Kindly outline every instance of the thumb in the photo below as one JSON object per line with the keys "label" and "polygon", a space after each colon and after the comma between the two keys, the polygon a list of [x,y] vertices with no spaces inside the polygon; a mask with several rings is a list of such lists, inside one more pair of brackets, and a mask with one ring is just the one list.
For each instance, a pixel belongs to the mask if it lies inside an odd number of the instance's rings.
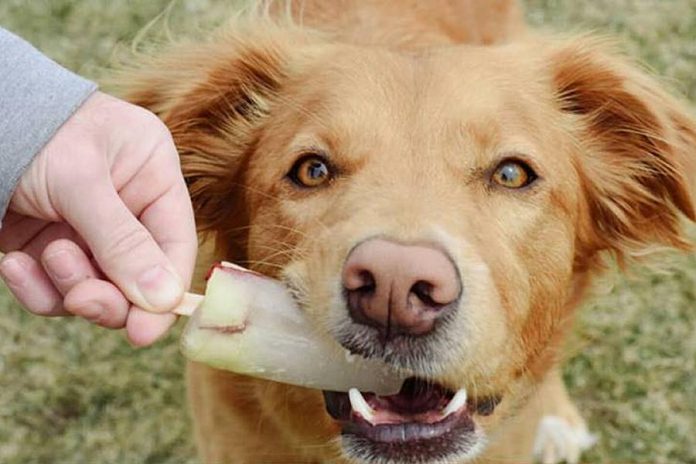
{"label": "thumb", "polygon": [[[160,312],[172,309],[182,298],[184,290],[181,280],[171,263],[147,229],[138,220],[123,202],[109,181],[98,182],[80,197],[73,198],[67,211],[63,211],[63,216],[85,241],[102,271],[125,295],[134,304],[149,311]],[[72,189],[76,192],[84,189]]]}

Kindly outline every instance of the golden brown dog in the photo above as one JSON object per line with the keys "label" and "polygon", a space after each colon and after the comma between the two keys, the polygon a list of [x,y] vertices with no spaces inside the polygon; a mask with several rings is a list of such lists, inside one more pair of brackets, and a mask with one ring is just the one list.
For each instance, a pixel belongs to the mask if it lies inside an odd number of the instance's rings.
{"label": "golden brown dog", "polygon": [[[573,312],[608,253],[623,261],[657,244],[687,248],[679,217],[696,220],[692,188],[696,169],[696,123],[681,106],[638,69],[591,38],[542,39],[526,31],[519,6],[512,0],[310,0],[270,6],[236,20],[205,41],[178,44],[128,77],[130,99],[157,112],[174,133],[202,232],[210,239],[202,253],[202,268],[219,259],[236,261],[285,281],[321,333],[360,355],[380,358],[413,374],[400,393],[386,398],[362,392],[375,417],[360,415],[345,394],[315,391],[246,378],[198,365],[188,366],[190,398],[202,460],[213,463],[366,463],[531,462],[534,451],[548,462],[574,461],[591,440],[582,419],[570,401],[555,366],[562,342],[572,323]],[[459,389],[468,391],[468,400],[447,414],[443,411]]]}

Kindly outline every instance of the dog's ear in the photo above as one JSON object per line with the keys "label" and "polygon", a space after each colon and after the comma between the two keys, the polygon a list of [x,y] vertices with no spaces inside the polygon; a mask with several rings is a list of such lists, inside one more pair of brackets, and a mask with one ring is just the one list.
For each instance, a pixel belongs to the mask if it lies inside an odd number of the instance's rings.
{"label": "dog's ear", "polygon": [[183,172],[191,194],[199,229],[203,231],[224,232],[244,224],[244,192],[241,188],[248,156],[252,152],[264,120],[286,81],[290,62],[305,45],[309,45],[310,38],[297,27],[277,25],[268,20],[253,22],[257,27],[251,28],[252,22],[235,24],[205,42],[173,45],[153,58],[141,60],[141,64],[119,76],[126,99],[156,113],[170,129],[180,154]]}
{"label": "dog's ear", "polygon": [[552,77],[560,110],[565,113],[579,149],[577,165],[585,193],[585,213],[580,235],[581,250],[594,256],[596,251],[611,250],[621,260],[626,257],[641,255],[650,245],[666,245],[684,249],[690,246],[682,227],[680,213],[692,220],[696,220],[696,209],[693,190],[696,176],[696,121],[676,100],[660,89],[660,85],[637,67],[615,53],[605,50],[605,45],[589,39],[582,39],[558,46],[551,55]]}

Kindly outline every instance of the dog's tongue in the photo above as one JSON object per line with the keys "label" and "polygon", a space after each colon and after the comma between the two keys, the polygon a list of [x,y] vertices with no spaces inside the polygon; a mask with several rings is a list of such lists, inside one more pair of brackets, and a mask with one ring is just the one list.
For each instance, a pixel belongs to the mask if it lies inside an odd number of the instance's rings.
{"label": "dog's tongue", "polygon": [[376,397],[379,403],[386,403],[393,409],[400,411],[416,413],[438,408],[444,401],[445,405],[454,394],[448,391],[438,384],[428,382],[420,381],[414,378],[409,378],[404,383],[398,394],[380,397]]}

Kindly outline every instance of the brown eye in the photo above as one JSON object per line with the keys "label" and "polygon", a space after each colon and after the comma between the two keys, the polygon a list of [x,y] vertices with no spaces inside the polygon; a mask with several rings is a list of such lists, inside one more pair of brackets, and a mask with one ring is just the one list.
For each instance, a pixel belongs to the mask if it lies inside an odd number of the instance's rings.
{"label": "brown eye", "polygon": [[311,154],[299,159],[293,166],[288,176],[295,183],[303,187],[313,188],[321,186],[331,179],[331,172],[327,161],[319,155]]}
{"label": "brown eye", "polygon": [[525,187],[529,185],[535,181],[537,177],[536,173],[525,163],[517,160],[505,160],[498,166],[493,174],[492,179],[498,185],[511,189],[517,189]]}

